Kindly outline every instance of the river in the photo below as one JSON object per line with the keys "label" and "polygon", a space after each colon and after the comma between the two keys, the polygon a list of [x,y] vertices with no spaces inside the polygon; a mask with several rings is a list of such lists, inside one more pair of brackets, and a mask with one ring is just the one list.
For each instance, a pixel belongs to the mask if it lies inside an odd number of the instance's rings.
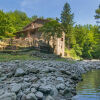
{"label": "river", "polygon": [[83,76],[83,81],[78,83],[77,88],[77,92],[78,96],[77,94],[78,100],[100,100],[100,70],[93,70],[85,74],[83,74],[82,78]]}

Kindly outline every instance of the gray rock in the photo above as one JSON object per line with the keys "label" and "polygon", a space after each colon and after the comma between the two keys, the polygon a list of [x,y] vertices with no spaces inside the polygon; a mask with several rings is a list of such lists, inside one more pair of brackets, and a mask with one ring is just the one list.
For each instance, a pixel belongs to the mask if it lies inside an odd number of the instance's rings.
{"label": "gray rock", "polygon": [[33,82],[39,81],[38,80],[38,78],[36,77],[32,77],[30,81]]}
{"label": "gray rock", "polygon": [[28,88],[24,90],[23,93],[25,94],[29,94],[31,92],[30,89],[31,88]]}
{"label": "gray rock", "polygon": [[23,95],[23,92],[19,92],[17,95],[17,100],[20,100]]}
{"label": "gray rock", "polygon": [[7,76],[6,75],[2,77],[1,76],[0,81],[3,81],[7,79]]}
{"label": "gray rock", "polygon": [[62,74],[71,75],[71,73],[70,72],[65,70],[66,69],[61,69],[60,71]]}
{"label": "gray rock", "polygon": [[53,92],[53,88],[49,85],[43,85],[39,87],[39,91],[40,91],[46,94],[51,94]]}
{"label": "gray rock", "polygon": [[11,86],[11,91],[17,93],[20,91],[21,87],[21,85],[16,83],[12,83]]}
{"label": "gray rock", "polygon": [[28,73],[32,73],[36,74],[40,72],[39,69],[35,68],[37,67],[33,67],[28,69],[27,70]]}
{"label": "gray rock", "polygon": [[34,93],[31,93],[26,96],[26,100],[37,100],[37,99]]}
{"label": "gray rock", "polygon": [[75,95],[77,96],[72,97],[72,100],[79,100],[79,96]]}
{"label": "gray rock", "polygon": [[26,100],[26,95],[24,93],[21,98],[21,100]]}
{"label": "gray rock", "polygon": [[61,83],[62,84],[59,84],[55,87],[59,90],[64,90],[65,88],[65,84]]}
{"label": "gray rock", "polygon": [[55,99],[51,96],[47,96],[46,99],[47,100],[53,100]]}
{"label": "gray rock", "polygon": [[67,87],[66,88],[63,93],[63,95],[69,97],[67,98],[71,98],[73,96],[72,91],[72,89]]}
{"label": "gray rock", "polygon": [[23,76],[25,73],[23,69],[19,68],[16,70],[15,76]]}
{"label": "gray rock", "polygon": [[0,95],[4,94],[4,90],[2,89],[0,89]]}
{"label": "gray rock", "polygon": [[23,90],[30,87],[31,85],[32,84],[28,82],[24,82],[20,85],[22,86],[22,90]]}
{"label": "gray rock", "polygon": [[57,81],[63,83],[64,81],[63,77],[57,77]]}
{"label": "gray rock", "polygon": [[31,92],[34,93],[37,91],[35,88],[31,88]]}
{"label": "gray rock", "polygon": [[76,81],[79,79],[78,75],[74,74],[71,76],[71,80],[72,79]]}
{"label": "gray rock", "polygon": [[35,92],[37,93],[35,94],[38,99],[43,99],[43,93],[38,91],[39,92]]}
{"label": "gray rock", "polygon": [[0,96],[0,100],[16,100],[16,94],[14,93],[6,93]]}
{"label": "gray rock", "polygon": [[33,88],[38,89],[40,85],[38,84],[32,84],[31,87],[35,87]]}

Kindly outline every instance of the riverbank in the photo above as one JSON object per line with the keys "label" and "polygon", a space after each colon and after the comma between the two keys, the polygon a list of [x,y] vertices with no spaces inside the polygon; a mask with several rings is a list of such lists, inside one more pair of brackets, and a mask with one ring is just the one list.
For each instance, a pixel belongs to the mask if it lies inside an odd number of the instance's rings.
{"label": "riverbank", "polygon": [[0,100],[71,100],[74,95],[75,97],[76,93],[76,86],[78,82],[82,80],[81,75],[84,73],[93,69],[100,69],[100,61],[95,60],[95,61],[90,60],[80,61],[74,61],[74,63],[70,63],[70,62],[50,60],[44,61],[36,61],[38,60],[32,61],[24,61],[14,60],[16,61],[5,62],[1,62],[0,65]]}

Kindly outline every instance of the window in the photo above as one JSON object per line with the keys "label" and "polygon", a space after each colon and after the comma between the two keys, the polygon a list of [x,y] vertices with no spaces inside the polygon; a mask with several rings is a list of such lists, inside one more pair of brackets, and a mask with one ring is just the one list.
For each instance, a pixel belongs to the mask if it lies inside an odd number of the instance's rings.
{"label": "window", "polygon": [[61,38],[61,41],[63,41],[63,38]]}

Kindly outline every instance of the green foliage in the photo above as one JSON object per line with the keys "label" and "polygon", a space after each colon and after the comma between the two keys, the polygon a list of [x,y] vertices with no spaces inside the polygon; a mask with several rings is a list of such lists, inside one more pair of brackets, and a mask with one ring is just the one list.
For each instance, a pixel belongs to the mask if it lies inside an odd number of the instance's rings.
{"label": "green foliage", "polygon": [[33,21],[37,19],[38,17],[39,16],[35,15],[31,17],[30,20]]}
{"label": "green foliage", "polygon": [[97,52],[100,45],[100,34],[98,26],[86,25],[82,26],[80,25],[76,25],[74,28],[73,32],[74,40],[75,38],[73,45],[72,43],[72,47],[75,51],[78,56],[85,58],[91,58],[89,59],[93,58],[96,53],[98,53],[100,57],[100,53],[98,52]]}
{"label": "green foliage", "polygon": [[68,57],[70,58],[79,60],[82,59],[81,57],[77,55],[75,49],[73,48],[72,47],[69,51],[66,47],[65,52],[65,53],[70,55]]}
{"label": "green foliage", "polygon": [[74,14],[71,13],[71,9],[69,4],[67,2],[64,6],[63,10],[61,14],[61,20],[64,32],[65,32],[65,36],[66,42],[65,43],[68,48],[69,49],[70,49],[70,45],[72,32],[74,22],[73,21]]}
{"label": "green foliage", "polygon": [[51,18],[47,24],[46,22],[40,30],[42,33],[43,31],[43,36],[44,36],[46,40],[50,40],[51,37],[55,38],[56,37],[61,37],[62,35],[62,31],[63,33],[62,27],[60,23],[53,19],[52,20]]}
{"label": "green foliage", "polygon": [[59,39],[62,35],[63,30],[62,27],[61,23],[60,23],[56,20],[52,19],[48,19],[49,22],[44,24],[43,27],[40,28],[40,30],[42,33],[42,34],[46,41],[48,41],[48,45],[49,44],[49,40],[52,39],[53,41],[53,51],[55,48],[55,41],[57,40],[54,40],[58,37]]}
{"label": "green foliage", "polygon": [[97,23],[100,23],[100,3],[98,9],[95,10],[96,15],[94,16],[97,21]]}
{"label": "green foliage", "polygon": [[7,15],[11,18],[11,22],[13,25],[16,31],[18,31],[22,29],[23,27],[29,23],[30,23],[30,20],[26,14],[26,13],[19,11],[15,10],[14,12],[8,12]]}
{"label": "green foliage", "polygon": [[11,22],[11,18],[6,14],[2,11],[0,9],[0,36],[1,38],[6,37],[13,36],[13,32],[15,32],[15,28],[14,30],[13,25]]}

